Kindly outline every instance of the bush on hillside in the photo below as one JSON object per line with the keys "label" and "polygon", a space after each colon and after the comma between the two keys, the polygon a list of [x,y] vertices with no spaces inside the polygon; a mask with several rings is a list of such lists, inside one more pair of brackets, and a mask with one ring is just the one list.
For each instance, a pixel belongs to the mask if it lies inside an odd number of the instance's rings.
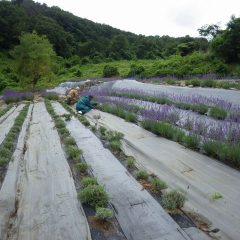
{"label": "bush on hillside", "polygon": [[109,66],[110,65],[105,65],[103,71],[103,77],[111,77],[119,75],[117,67]]}
{"label": "bush on hillside", "polygon": [[128,74],[129,77],[140,77],[140,78],[145,76],[145,69],[144,67],[140,65],[141,66],[138,66],[134,64],[133,63],[130,67],[130,70]]}

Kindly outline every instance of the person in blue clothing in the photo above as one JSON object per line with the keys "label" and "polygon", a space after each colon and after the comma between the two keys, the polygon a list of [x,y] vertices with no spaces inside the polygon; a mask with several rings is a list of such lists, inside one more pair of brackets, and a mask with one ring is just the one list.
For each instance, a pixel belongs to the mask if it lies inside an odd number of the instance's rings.
{"label": "person in blue clothing", "polygon": [[84,96],[78,101],[76,105],[76,109],[80,114],[84,114],[88,112],[92,109],[93,109],[95,105],[93,104],[95,103],[92,103],[93,96],[89,95],[90,96]]}

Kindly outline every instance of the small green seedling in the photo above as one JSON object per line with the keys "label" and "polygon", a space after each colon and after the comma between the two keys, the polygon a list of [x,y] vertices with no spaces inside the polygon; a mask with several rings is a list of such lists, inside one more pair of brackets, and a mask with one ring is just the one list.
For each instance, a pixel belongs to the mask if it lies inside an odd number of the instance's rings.
{"label": "small green seedling", "polygon": [[220,194],[222,193],[216,192],[214,192],[211,196],[211,200],[214,201],[215,201],[222,198],[224,197]]}
{"label": "small green seedling", "polygon": [[127,158],[127,167],[129,168],[133,168],[135,165],[135,159],[131,156]]}

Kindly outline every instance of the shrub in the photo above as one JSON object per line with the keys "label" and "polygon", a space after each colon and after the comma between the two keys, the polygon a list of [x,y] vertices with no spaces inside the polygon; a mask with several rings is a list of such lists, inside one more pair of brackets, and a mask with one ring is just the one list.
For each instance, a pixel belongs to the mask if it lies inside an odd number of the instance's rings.
{"label": "shrub", "polygon": [[84,177],[81,182],[82,189],[83,188],[85,188],[89,186],[90,185],[98,185],[97,180],[96,178],[92,177]]}
{"label": "shrub", "polygon": [[62,119],[58,119],[55,121],[55,125],[57,129],[64,128],[65,128],[66,125],[65,124],[63,120]]}
{"label": "shrub", "polygon": [[183,142],[186,147],[190,148],[195,150],[199,148],[199,137],[196,135],[192,134],[190,135],[185,135],[184,139],[183,137]]}
{"label": "shrub", "polygon": [[58,129],[58,131],[63,139],[64,139],[70,136],[70,134],[66,128],[62,128]]}
{"label": "shrub", "polygon": [[203,80],[201,81],[201,85],[202,87],[206,87],[213,88],[217,86],[217,82],[215,80],[207,79],[208,80]]}
{"label": "shrub", "polygon": [[97,130],[96,126],[94,125],[91,126],[91,131],[96,132]]}
{"label": "shrub", "polygon": [[76,164],[76,168],[80,173],[84,174],[87,173],[88,168],[89,168],[88,164],[87,164],[83,162],[79,163]]}
{"label": "shrub", "polygon": [[149,176],[149,174],[144,170],[140,170],[136,173],[136,177],[139,181],[139,179],[147,180]]}
{"label": "shrub", "polygon": [[191,105],[190,109],[193,111],[203,115],[204,113],[205,115],[208,111],[208,106],[207,106],[203,104],[198,104],[196,105]]}
{"label": "shrub", "polygon": [[209,141],[204,142],[202,146],[204,151],[206,152],[206,154],[210,156],[218,159],[229,164],[234,166],[238,168],[240,167],[240,145],[238,144],[228,144],[216,141],[211,140],[207,140]]}
{"label": "shrub", "polygon": [[227,89],[231,89],[229,88],[234,87],[234,84],[232,84],[228,81],[221,81],[217,83],[217,87]]}
{"label": "shrub", "polygon": [[100,126],[99,130],[101,135],[105,136],[105,135],[107,131],[107,129],[101,126]]}
{"label": "shrub", "polygon": [[185,133],[181,130],[180,129],[176,129],[174,135],[174,139],[173,140],[177,142],[182,143],[184,142]]}
{"label": "shrub", "polygon": [[136,123],[137,122],[137,118],[136,114],[135,114],[131,112],[126,112],[125,116],[125,120],[129,122],[133,122]]}
{"label": "shrub", "polygon": [[79,162],[81,159],[81,151],[75,146],[68,146],[66,150],[67,153],[69,157],[73,159],[74,161]]}
{"label": "shrub", "polygon": [[90,122],[86,119],[87,118],[83,116],[79,116],[78,118],[81,123],[86,126],[90,126]]}
{"label": "shrub", "polygon": [[79,69],[75,71],[74,74],[75,77],[81,77],[82,75],[82,73]]}
{"label": "shrub", "polygon": [[109,198],[103,186],[97,185],[90,185],[80,191],[79,196],[80,199],[82,203],[86,203],[93,207],[103,207],[107,206]]}
{"label": "shrub", "polygon": [[134,76],[139,77],[144,77],[145,75],[145,69],[144,67],[140,65],[141,66],[138,66],[134,64],[133,63],[130,67],[130,70],[128,74],[129,77],[136,77]]}
{"label": "shrub", "polygon": [[120,151],[121,149],[121,142],[118,140],[112,140],[111,143],[110,141],[108,145],[109,147],[112,151]]}
{"label": "shrub", "polygon": [[117,140],[115,141],[120,141],[123,137],[124,135],[122,133],[115,131],[107,131],[106,136],[107,140],[109,141],[113,141]]}
{"label": "shrub", "polygon": [[135,159],[134,158],[130,156],[130,157],[127,158],[127,167],[129,168],[133,168],[135,165]]}
{"label": "shrub", "polygon": [[163,181],[156,177],[154,177],[150,180],[152,181],[150,181],[152,186],[155,190],[160,191],[167,188],[167,184]]}
{"label": "shrub", "polygon": [[223,120],[227,117],[227,112],[223,109],[216,107],[212,107],[210,110],[209,115],[214,118],[216,119]]}
{"label": "shrub", "polygon": [[104,221],[108,219],[113,217],[113,211],[111,209],[107,208],[105,208],[97,207],[96,210],[96,217],[101,220],[105,220]]}
{"label": "shrub", "polygon": [[186,197],[181,193],[175,190],[174,190],[167,193],[163,194],[162,200],[161,201],[164,208],[172,210],[172,209],[176,209],[181,208],[183,207],[186,200]]}
{"label": "shrub", "polygon": [[10,159],[12,154],[12,152],[4,146],[1,146],[0,150],[1,154],[2,157]]}
{"label": "shrub", "polygon": [[221,143],[215,141],[209,140],[205,142],[204,142],[202,146],[203,150],[205,151],[207,155],[215,158],[218,157],[218,153],[217,155],[219,149],[221,149],[222,145]]}
{"label": "shrub", "polygon": [[0,167],[2,167],[6,165],[9,161],[11,159],[1,156],[0,157]]}
{"label": "shrub", "polygon": [[105,65],[103,71],[103,77],[111,77],[119,75],[117,67],[109,66],[110,65]]}
{"label": "shrub", "polygon": [[76,144],[75,140],[73,139],[75,138],[69,137],[68,137],[64,139],[64,143],[69,146],[70,145],[75,146]]}
{"label": "shrub", "polygon": [[176,85],[176,81],[172,79],[169,79],[165,82],[169,85]]}
{"label": "shrub", "polygon": [[63,114],[62,117],[64,117],[65,121],[70,121],[72,116],[71,114]]}
{"label": "shrub", "polygon": [[174,127],[167,123],[151,121],[152,120],[146,120],[142,121],[142,126],[147,130],[149,130],[157,135],[164,137],[168,139],[173,139],[175,135],[175,131],[176,131]]}
{"label": "shrub", "polygon": [[188,86],[189,85],[191,85],[195,87],[199,87],[201,84],[201,80],[197,79],[193,79],[192,80],[188,80],[184,83]]}

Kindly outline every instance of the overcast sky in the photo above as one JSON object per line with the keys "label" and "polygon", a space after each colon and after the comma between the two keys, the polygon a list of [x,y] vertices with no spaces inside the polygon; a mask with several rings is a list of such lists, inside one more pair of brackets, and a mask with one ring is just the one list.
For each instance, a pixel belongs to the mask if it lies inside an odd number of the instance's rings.
{"label": "overcast sky", "polygon": [[175,37],[188,35],[193,36],[198,36],[198,32],[197,29],[206,24],[211,24],[220,23],[224,29],[226,24],[230,20],[230,16],[234,14],[236,17],[240,17],[240,0],[158,0],[35,0],[38,2],[45,3],[49,6],[57,6],[64,10],[68,11],[80,17],[89,19],[95,22],[107,24],[117,28],[139,34],[148,35],[164,35],[175,36]]}

